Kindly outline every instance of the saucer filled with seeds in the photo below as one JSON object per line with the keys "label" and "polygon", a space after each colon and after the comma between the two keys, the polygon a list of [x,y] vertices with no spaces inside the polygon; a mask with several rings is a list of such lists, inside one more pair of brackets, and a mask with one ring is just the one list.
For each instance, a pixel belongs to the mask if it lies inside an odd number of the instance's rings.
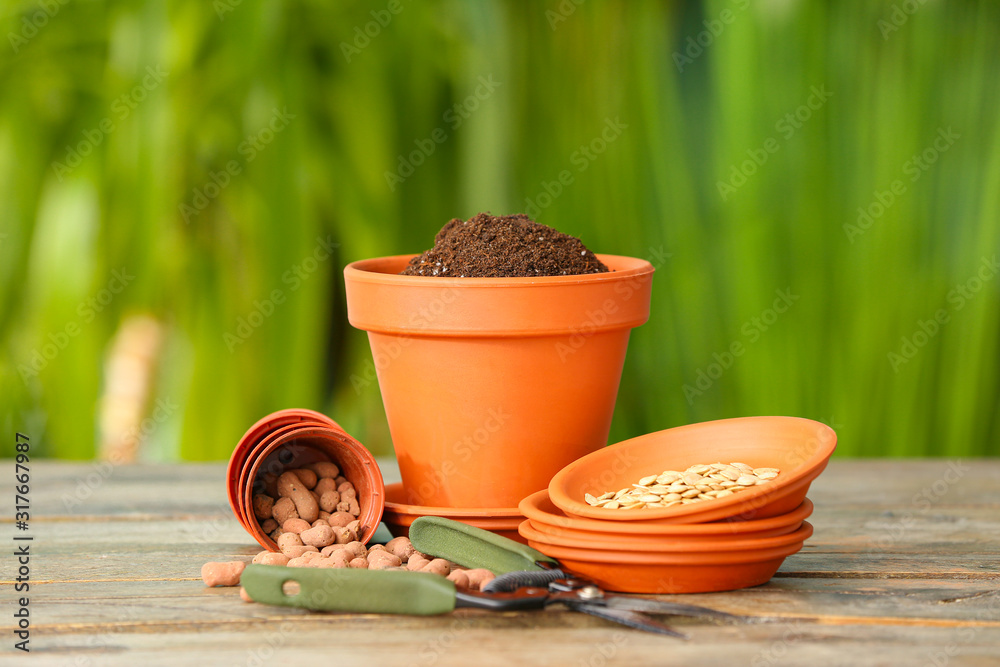
{"label": "saucer filled with seeds", "polygon": [[811,483],[824,469],[836,445],[836,433],[826,425],[811,420],[791,417],[749,417],[704,422],[652,433],[606,447],[569,464],[553,477],[548,488],[552,503],[570,517],[630,522],[634,521],[687,524],[727,520],[748,520],[779,516],[800,507]]}

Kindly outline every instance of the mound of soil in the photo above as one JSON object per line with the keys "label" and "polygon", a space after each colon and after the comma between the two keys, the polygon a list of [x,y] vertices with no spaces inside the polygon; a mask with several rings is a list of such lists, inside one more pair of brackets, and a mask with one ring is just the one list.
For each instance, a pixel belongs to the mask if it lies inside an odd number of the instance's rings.
{"label": "mound of soil", "polygon": [[456,218],[447,223],[436,235],[434,247],[411,260],[401,275],[440,277],[526,277],[572,275],[608,272],[608,268],[578,239],[531,220],[525,215],[493,216],[488,213],[481,213],[466,221]]}

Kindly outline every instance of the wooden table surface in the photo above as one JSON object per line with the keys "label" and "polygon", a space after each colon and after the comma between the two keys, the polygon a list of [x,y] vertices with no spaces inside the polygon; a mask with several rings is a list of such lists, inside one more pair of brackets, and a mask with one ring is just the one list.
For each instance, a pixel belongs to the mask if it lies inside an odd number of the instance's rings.
{"label": "wooden table surface", "polygon": [[[226,502],[223,464],[110,466],[92,463],[32,462],[30,530],[18,532],[13,524],[13,463],[9,460],[2,485],[9,546],[14,535],[31,535],[30,657],[14,649],[14,548],[4,548],[1,663],[14,665],[307,664],[319,658],[338,665],[608,665],[740,665],[817,664],[998,665],[1000,654],[1000,461],[894,460],[834,461],[812,488],[814,534],[801,553],[788,558],[770,584],[735,592],[668,597],[753,617],[746,625],[713,625],[683,618],[671,622],[692,636],[684,641],[633,631],[585,615],[560,610],[502,613],[467,610],[432,618],[312,613],[241,602],[236,588],[205,589],[198,574],[204,561],[245,558],[260,550],[234,519]],[[399,479],[393,462],[383,462],[387,480]]]}

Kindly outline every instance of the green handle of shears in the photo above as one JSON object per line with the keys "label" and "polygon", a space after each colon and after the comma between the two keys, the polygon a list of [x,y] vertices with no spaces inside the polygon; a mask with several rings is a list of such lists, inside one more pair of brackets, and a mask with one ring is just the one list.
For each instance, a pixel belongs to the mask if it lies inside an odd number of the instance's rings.
{"label": "green handle of shears", "polygon": [[424,516],[416,519],[409,528],[409,537],[414,547],[422,553],[450,560],[465,567],[490,569],[497,576],[508,572],[543,569],[537,562],[547,562],[557,566],[557,561],[528,546],[482,529],[442,517]]}
{"label": "green handle of shears", "polygon": [[[345,612],[417,615],[436,615],[450,612],[455,608],[456,590],[452,582],[436,574],[394,571],[373,571],[361,569],[301,568],[290,568],[282,566],[248,565],[242,574],[241,584],[253,601],[267,604],[296,607],[314,610]],[[300,588],[297,593],[290,595],[283,592],[286,582],[296,582]]]}

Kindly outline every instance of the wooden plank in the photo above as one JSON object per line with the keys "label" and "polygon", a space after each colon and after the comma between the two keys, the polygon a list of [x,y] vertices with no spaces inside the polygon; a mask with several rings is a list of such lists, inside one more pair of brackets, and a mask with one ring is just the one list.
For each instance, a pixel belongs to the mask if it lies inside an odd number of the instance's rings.
{"label": "wooden plank", "polygon": [[[225,465],[218,463],[203,464],[111,465],[40,461],[33,463],[32,507],[34,517],[131,516],[211,515],[228,513],[225,484]],[[811,487],[810,496],[819,508],[853,507],[866,510],[883,509],[920,512],[953,507],[1000,507],[1000,464],[993,460],[834,460]],[[387,483],[399,480],[398,468],[392,459],[378,459]],[[163,494],[150,494],[151,487],[164,489]],[[13,482],[3,479],[0,491]]]}
{"label": "wooden plank", "polygon": [[[937,580],[881,580],[861,582],[846,580],[825,580],[782,578],[763,586],[728,593],[674,596],[661,598],[710,607],[754,618],[757,622],[782,620],[817,623],[840,623],[842,618],[857,623],[866,621],[890,624],[916,623],[959,627],[967,624],[1000,627],[1000,595],[995,586],[975,581]],[[35,621],[48,633],[85,624],[96,632],[108,632],[112,627],[141,626],[146,624],[191,621],[207,626],[216,623],[230,625],[238,620],[297,618],[311,614],[301,610],[242,603],[235,589],[205,589],[199,580],[161,580],[140,582],[124,581],[69,583],[37,586],[32,592],[32,601],[37,605]],[[498,615],[498,623],[506,622]]]}
{"label": "wooden plank", "polygon": [[[212,519],[125,521],[113,520],[34,522],[32,551],[41,567],[35,574],[37,581],[70,581],[84,579],[196,578],[204,561],[248,558],[261,549],[233,518],[220,516]],[[933,517],[910,524],[892,542],[880,543],[882,521],[871,522],[855,509],[816,515],[817,530],[802,552],[787,559],[778,576],[875,577],[908,576],[939,578],[943,576],[997,578],[995,554],[1000,550],[1000,521],[988,510],[963,510],[963,515],[951,515],[945,522]]]}
{"label": "wooden plank", "polygon": [[[911,553],[916,554],[986,554],[1000,552],[1000,511],[977,507],[912,514],[854,509],[819,508],[809,520],[816,530],[806,544],[814,551],[869,554]],[[81,549],[112,552],[129,549],[133,543],[147,547],[163,545],[188,548],[219,543],[230,543],[253,547],[255,543],[227,509],[212,516],[196,515],[165,518],[159,516],[100,518],[91,516],[87,520],[33,521],[33,533],[36,537],[36,549],[41,553],[77,553]]]}
{"label": "wooden plank", "polygon": [[[220,546],[216,550],[202,548],[197,552],[180,554],[137,546],[132,553],[103,554],[85,553],[78,555],[61,554],[35,558],[33,569],[35,584],[86,581],[123,581],[180,579],[194,581],[200,577],[200,569],[204,562],[249,559],[255,549]],[[893,578],[974,580],[996,584],[1000,579],[996,569],[998,560],[995,555],[964,556],[960,562],[940,557],[923,557],[885,555],[875,559],[864,559],[850,555],[821,553],[801,553],[787,558],[775,578],[889,579]],[[2,585],[11,584],[8,578]]]}
{"label": "wooden plank", "polygon": [[834,460],[812,485],[809,494],[818,507],[900,508],[920,511],[927,507],[934,508],[967,507],[973,506],[1000,507],[1000,496],[996,493],[1000,485],[1000,463],[995,459],[866,459],[862,460]]}
{"label": "wooden plank", "polygon": [[[83,464],[51,461],[32,462],[32,518],[36,520],[52,520],[60,518],[115,517],[138,519],[146,517],[232,516],[227,496],[225,463],[193,464],[143,464],[115,465],[97,462]],[[398,467],[393,459],[378,459],[386,484],[399,481]],[[1,479],[0,490],[6,490],[13,480]],[[159,493],[151,493],[151,489],[160,489]],[[5,515],[3,521],[12,520]]]}
{"label": "wooden plank", "polygon": [[588,665],[709,664],[790,665],[821,664],[867,665],[930,664],[938,656],[950,665],[994,665],[1000,656],[1000,630],[992,628],[928,628],[897,626],[791,624],[744,626],[696,626],[677,624],[692,637],[689,642],[610,627],[592,627],[592,620],[579,614],[539,613],[514,625],[497,626],[495,616],[467,611],[446,617],[387,623],[380,617],[301,619],[258,622],[256,626],[206,630],[191,623],[170,628],[150,627],[147,631],[98,634],[68,631],[45,637],[46,647],[32,652],[32,664],[66,664],[72,657],[97,660],[101,665],[169,665],[188,660],[193,664],[308,664],[326,656],[337,664],[448,665]]}
{"label": "wooden plank", "polygon": [[994,581],[1000,580],[997,570],[997,557],[993,555],[966,555],[959,559],[949,556],[882,554],[875,556],[816,552],[804,550],[787,558],[776,576],[851,578],[896,578],[903,577],[936,579],[941,578],[971,578]]}

